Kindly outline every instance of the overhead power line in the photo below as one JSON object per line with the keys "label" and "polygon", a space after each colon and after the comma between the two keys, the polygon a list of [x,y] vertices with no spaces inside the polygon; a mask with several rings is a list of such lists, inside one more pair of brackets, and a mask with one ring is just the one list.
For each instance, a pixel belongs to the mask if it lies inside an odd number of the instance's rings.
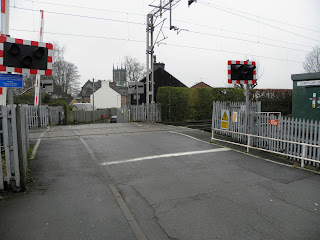
{"label": "overhead power line", "polygon": [[[251,43],[259,44],[267,46],[275,47],[285,49],[303,52],[308,53],[309,51],[293,48],[276,45],[268,43],[263,43],[265,42],[251,40],[234,37],[226,36],[217,34],[213,34],[205,32],[195,31],[189,30],[186,32],[197,34],[209,36],[221,38],[234,40],[246,42]],[[94,17],[86,15],[79,15],[67,13],[56,12],[50,11],[46,11],[46,13],[53,14],[69,16],[73,17],[77,17],[93,19],[98,20],[109,21],[123,23],[129,24],[144,25],[144,23],[135,22],[123,20],[114,19],[110,18],[106,18]],[[20,10],[35,11],[39,11],[39,10],[20,8],[15,7],[15,8]],[[163,28],[170,29],[166,27],[165,27]]]}
{"label": "overhead power line", "polygon": [[[294,48],[287,47],[266,43],[264,43],[260,41],[255,41],[251,40],[232,37],[222,35],[196,31],[188,30],[187,32],[204,35],[223,38],[228,39],[243,41],[251,42],[253,43],[275,47],[292,50],[297,51],[306,52],[310,52],[308,51],[302,50]],[[46,13],[60,15],[75,17],[86,18],[98,20],[117,22],[122,23],[140,25],[145,25],[144,23],[128,21],[129,20],[123,20],[108,18],[103,18],[85,15],[80,15],[68,13],[57,12],[49,11],[45,11]],[[271,39],[249,34],[219,29],[224,31],[229,32],[246,35],[248,36],[255,37],[262,39],[264,39],[276,42],[281,42],[287,44],[291,44],[299,46],[309,47],[313,47],[284,41]],[[23,10],[37,12],[41,10],[39,10],[16,7],[11,7],[19,10]],[[202,26],[206,26],[207,25],[200,25]],[[170,29],[166,27],[165,27],[163,28]],[[179,21],[182,22],[184,21]],[[200,24],[195,24],[198,25]]]}
{"label": "overhead power line", "polygon": [[200,4],[223,11],[240,17],[248,19],[252,21],[257,22],[264,25],[280,30],[297,36],[311,40],[318,42],[320,42],[320,40],[312,38],[311,38],[307,36],[290,31],[264,22],[261,22],[255,19],[239,14],[216,6],[211,4],[212,3],[200,2],[198,3]]}
{"label": "overhead power line", "polygon": [[[47,34],[77,37],[90,38],[103,39],[119,41],[125,41],[130,42],[141,43],[145,44],[145,40],[130,39],[124,38],[109,37],[92,35],[76,34],[71,33],[53,32],[45,32],[43,33]],[[172,44],[166,43],[162,43],[162,45],[172,46],[186,48],[193,49],[206,50],[225,53],[229,53],[243,55],[248,55],[247,53],[239,52],[228,51],[219,49],[208,48],[204,47],[200,47],[184,45]],[[288,62],[300,63],[304,63],[299,61],[287,59],[271,57],[271,56],[270,56],[251,54],[257,57],[265,58],[270,59]],[[33,32],[37,33],[36,32],[38,31],[32,30],[11,29],[9,30],[12,31]]]}
{"label": "overhead power line", "polygon": [[280,48],[291,50],[303,52],[307,53],[311,51],[307,51],[299,49],[298,49],[287,47],[277,45],[266,43],[265,43],[258,41],[251,40],[238,38],[234,37],[225,36],[221,35],[207,33],[194,31],[188,30],[187,32],[198,34],[210,36],[223,38],[235,40],[247,42],[252,43],[264,45],[269,46]]}
{"label": "overhead power line", "polygon": [[[110,12],[126,14],[132,15],[141,16],[145,17],[145,14],[141,14],[132,12],[128,12],[115,10],[96,8],[94,8],[86,6],[73,5],[69,4],[65,4],[50,2],[46,2],[34,0],[26,0],[26,2],[43,4],[48,5],[59,6],[66,7],[83,9],[90,10],[106,12]],[[253,16],[258,18],[263,19],[274,22],[302,29],[318,33],[320,33],[320,31],[300,26],[285,22],[260,16],[250,13],[230,8],[224,7],[220,5],[198,0],[199,3],[205,3],[213,5],[219,7],[244,14]],[[151,4],[156,1],[153,1]]]}
{"label": "overhead power line", "polygon": [[242,11],[239,10],[226,7],[216,4],[203,1],[200,0],[200,2],[209,4],[222,8],[227,9],[232,11],[237,12],[244,14],[249,15],[256,17],[260,19],[266,19],[264,20],[270,21],[281,24],[297,28],[303,29],[308,31],[317,32],[315,33],[320,33],[320,31],[308,28],[301,26],[295,25],[290,23],[277,20],[264,17],[250,13]]}
{"label": "overhead power line", "polygon": [[[127,23],[139,25],[145,25],[144,23],[128,21],[126,20],[122,20],[107,18],[97,17],[85,15],[81,15],[68,13],[57,12],[51,11],[47,11],[46,9],[45,13],[60,15],[76,17],[86,18],[99,20],[110,21],[123,23]],[[14,7],[12,8],[16,9],[30,11],[37,12],[41,10],[30,9],[26,8]]]}
{"label": "overhead power line", "polygon": [[106,12],[110,12],[126,14],[141,16],[145,17],[145,15],[143,14],[141,14],[130,12],[119,11],[115,10],[103,9],[88,7],[75,5],[63,4],[48,2],[36,1],[32,0],[27,0],[27,2],[38,3],[48,5],[60,6],[65,7],[77,8],[82,9],[98,11]]}
{"label": "overhead power line", "polygon": [[177,22],[185,23],[189,24],[206,28],[214,29],[225,32],[234,33],[243,35],[251,37],[255,37],[258,39],[263,39],[276,42],[280,42],[286,44],[294,45],[299,46],[311,48],[315,47],[314,46],[301,44],[297,43],[280,40],[272,38],[269,38],[257,35],[240,32],[228,30],[221,28],[219,28],[207,25],[199,24],[192,22],[187,21],[175,20]]}

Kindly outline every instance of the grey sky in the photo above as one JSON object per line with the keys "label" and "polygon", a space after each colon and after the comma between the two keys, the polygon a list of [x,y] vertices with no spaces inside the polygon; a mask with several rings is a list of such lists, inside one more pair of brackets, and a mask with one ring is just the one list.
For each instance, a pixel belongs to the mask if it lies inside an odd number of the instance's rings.
{"label": "grey sky", "polygon": [[[188,8],[186,0],[181,0],[173,12],[173,24],[181,29],[187,29],[179,33],[169,30],[169,13],[164,14],[162,19],[166,18],[163,31],[167,39],[154,49],[157,60],[166,64],[166,70],[188,86],[203,81],[214,87],[227,87],[227,60],[244,60],[248,59],[258,61],[263,76],[258,81],[258,88],[293,88],[290,75],[303,72],[302,63],[307,52],[311,51],[315,45],[320,45],[320,0],[270,0],[266,1],[248,0],[237,1],[233,0],[199,0]],[[31,40],[39,40],[40,9],[44,10],[45,17],[44,28],[44,42],[57,42],[66,49],[65,59],[73,63],[78,67],[81,78],[81,85],[91,78],[111,80],[113,64],[120,64],[125,56],[137,58],[140,62],[145,63],[146,33],[145,26],[146,14],[153,9],[147,5],[153,2],[158,5],[160,0],[151,1],[133,0],[93,0],[89,1],[81,0],[76,1],[68,0],[37,0],[33,1],[11,0],[10,17],[10,35],[15,38],[19,38]],[[155,28],[155,35],[157,35],[159,28]]]}

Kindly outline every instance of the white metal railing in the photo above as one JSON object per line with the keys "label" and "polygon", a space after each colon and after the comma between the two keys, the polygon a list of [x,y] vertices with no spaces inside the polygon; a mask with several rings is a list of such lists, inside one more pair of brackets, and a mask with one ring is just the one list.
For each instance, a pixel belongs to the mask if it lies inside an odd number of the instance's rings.
{"label": "white metal railing", "polygon": [[[261,136],[256,135],[237,132],[222,129],[214,128],[212,130],[212,135],[211,139],[233,144],[241,146],[246,147],[248,153],[250,148],[253,149],[264,151],[281,155],[289,157],[296,158],[301,160],[301,166],[303,169],[306,160],[307,161],[313,162],[317,163],[320,163],[320,160],[318,160],[307,158],[306,153],[307,153],[306,149],[307,147],[318,148],[320,149],[320,145],[314,145],[306,143],[303,143],[291,141],[280,139]],[[302,151],[301,156],[294,155],[271,150],[252,146],[250,143],[251,142],[251,138],[256,138],[265,139],[273,141],[277,141],[282,142],[301,145],[302,147]],[[225,140],[216,138],[214,138],[214,131],[220,131],[229,133],[242,135],[247,136],[247,144],[243,144],[235,142]]]}

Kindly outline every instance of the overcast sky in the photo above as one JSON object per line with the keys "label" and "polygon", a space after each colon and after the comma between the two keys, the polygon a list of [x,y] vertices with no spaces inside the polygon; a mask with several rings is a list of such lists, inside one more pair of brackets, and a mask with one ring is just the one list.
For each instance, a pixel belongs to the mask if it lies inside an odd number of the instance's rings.
{"label": "overcast sky", "polygon": [[[158,62],[165,63],[166,70],[189,87],[198,82],[202,81],[214,87],[227,87],[227,60],[244,60],[248,59],[257,61],[261,76],[258,80],[258,88],[292,88],[291,74],[302,73],[305,56],[316,45],[320,45],[320,0],[270,0],[266,1],[248,0],[199,0],[188,8],[187,0],[181,0],[173,9],[172,24],[182,30],[178,35],[176,31],[169,30],[169,12],[165,13],[157,23],[165,19],[163,32],[166,39],[155,46],[155,53]],[[40,9],[44,10],[44,42],[57,42],[66,49],[65,59],[78,67],[82,86],[88,79],[112,80],[112,66],[120,65],[125,56],[133,57],[145,64],[146,60],[146,14],[153,9],[149,4],[159,5],[160,0],[76,0],[37,0],[33,1],[19,0],[10,0],[10,28],[9,32],[12,37],[39,41]],[[155,30],[156,37],[159,31],[158,26]],[[163,39],[161,33],[158,40]]]}

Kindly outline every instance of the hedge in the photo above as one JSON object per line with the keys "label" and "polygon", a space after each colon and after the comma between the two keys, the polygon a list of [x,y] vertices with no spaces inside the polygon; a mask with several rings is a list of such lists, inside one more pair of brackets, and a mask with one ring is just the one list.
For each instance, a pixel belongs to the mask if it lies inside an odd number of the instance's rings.
{"label": "hedge", "polygon": [[159,87],[157,94],[157,103],[161,103],[162,121],[173,121],[200,120],[204,120],[211,119],[212,115],[212,107],[214,101],[235,101],[233,102],[245,101],[244,89],[230,88],[193,88],[169,87]]}

